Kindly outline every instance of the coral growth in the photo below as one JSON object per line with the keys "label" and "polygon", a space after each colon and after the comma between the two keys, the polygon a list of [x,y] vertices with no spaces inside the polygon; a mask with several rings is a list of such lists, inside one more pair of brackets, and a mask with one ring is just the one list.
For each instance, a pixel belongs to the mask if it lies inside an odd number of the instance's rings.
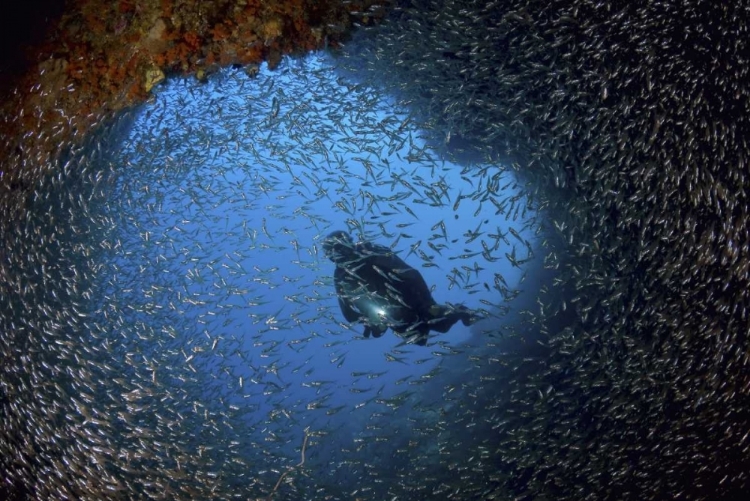
{"label": "coral growth", "polygon": [[[373,4],[386,4],[386,0],[372,0],[346,4],[314,0],[263,1],[253,0],[220,0],[211,3],[194,0],[121,0],[114,2],[99,0],[73,0],[67,8],[50,38],[43,43],[36,59],[41,62],[22,78],[15,99],[4,100],[0,130],[7,139],[0,144],[0,158],[8,158],[3,154],[19,146],[11,138],[21,136],[20,132],[44,128],[72,132],[86,130],[104,113],[132,105],[145,98],[159,79],[158,74],[207,74],[219,67],[233,64],[254,65],[266,60],[274,67],[283,54],[313,50],[327,44],[335,46],[353,24],[352,12],[365,10]],[[50,141],[34,140],[43,134],[26,134],[22,149],[32,151],[42,148],[51,153]],[[49,59],[62,61],[62,71],[58,71],[53,86],[47,85],[49,74],[40,70]],[[42,119],[31,111],[41,100],[62,111],[49,118],[42,111]],[[45,91],[44,100],[38,95],[41,88]],[[79,112],[83,108],[91,111],[85,114]]]}

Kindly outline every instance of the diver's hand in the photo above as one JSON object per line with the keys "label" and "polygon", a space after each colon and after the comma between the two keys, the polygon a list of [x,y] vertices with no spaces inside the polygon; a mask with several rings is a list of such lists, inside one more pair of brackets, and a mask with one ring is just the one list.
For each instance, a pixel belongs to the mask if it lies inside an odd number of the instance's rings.
{"label": "diver's hand", "polygon": [[371,335],[375,338],[378,338],[382,336],[386,329],[382,329],[377,327],[373,328],[372,326],[367,326],[366,324],[365,329],[363,334],[365,338],[369,338]]}

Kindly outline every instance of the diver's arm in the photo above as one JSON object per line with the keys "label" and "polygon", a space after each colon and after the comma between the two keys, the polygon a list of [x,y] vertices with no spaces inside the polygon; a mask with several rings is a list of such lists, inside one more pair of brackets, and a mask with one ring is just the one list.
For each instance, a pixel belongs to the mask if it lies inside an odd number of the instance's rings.
{"label": "diver's arm", "polygon": [[[340,296],[338,299],[340,308],[346,320],[351,323],[357,321],[361,321],[361,316],[350,306],[348,302],[344,301]],[[377,338],[382,335],[383,331],[375,328],[375,329],[368,325],[365,325],[363,336],[368,339],[372,335]]]}
{"label": "diver's arm", "polygon": [[386,329],[381,329],[376,327],[368,326],[370,325],[365,325],[365,329],[363,334],[365,338],[369,338],[371,334],[374,338],[378,338],[382,336]]}
{"label": "diver's arm", "polygon": [[334,273],[334,283],[340,308],[347,322],[354,322],[359,320],[360,316],[352,307],[347,295],[348,291],[344,290],[343,282],[343,278],[346,272],[341,268],[337,267]]}
{"label": "diver's arm", "polygon": [[345,319],[349,322],[354,322],[359,320],[360,316],[350,305],[348,301],[345,301],[339,294],[338,300],[340,308]]}

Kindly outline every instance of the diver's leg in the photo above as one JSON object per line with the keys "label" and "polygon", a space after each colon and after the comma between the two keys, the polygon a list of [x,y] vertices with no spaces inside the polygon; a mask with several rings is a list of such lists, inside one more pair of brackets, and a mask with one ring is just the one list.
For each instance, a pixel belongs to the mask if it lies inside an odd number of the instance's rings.
{"label": "diver's leg", "polygon": [[422,323],[417,330],[415,335],[411,339],[409,342],[411,342],[420,346],[425,346],[427,342],[429,336],[430,326],[423,324]]}
{"label": "diver's leg", "polygon": [[429,335],[429,331],[431,330],[431,326],[421,321],[420,322],[406,326],[401,328],[392,326],[393,331],[405,340],[406,343],[411,344],[416,344],[422,346],[426,345]]}
{"label": "diver's leg", "polygon": [[474,311],[467,307],[463,305],[456,306],[454,311],[457,313],[464,326],[469,326],[477,322],[480,318]]}
{"label": "diver's leg", "polygon": [[456,323],[460,320],[464,325],[468,326],[472,324],[477,320],[470,309],[462,305],[454,306],[456,307],[436,304],[430,307],[431,318],[429,322],[430,329],[443,333],[447,332]]}

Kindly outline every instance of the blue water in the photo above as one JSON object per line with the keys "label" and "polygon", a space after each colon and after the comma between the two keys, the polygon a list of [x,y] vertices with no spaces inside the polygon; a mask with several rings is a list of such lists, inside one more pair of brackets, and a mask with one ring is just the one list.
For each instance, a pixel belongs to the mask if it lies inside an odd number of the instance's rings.
{"label": "blue water", "polygon": [[[313,488],[367,497],[408,492],[403,474],[418,465],[429,468],[447,460],[439,451],[451,437],[449,429],[469,396],[462,385],[487,364],[487,353],[502,353],[507,316],[515,302],[503,300],[495,274],[500,274],[509,291],[524,289],[524,274],[540,262],[529,252],[538,248],[538,217],[509,166],[476,155],[471,163],[451,161],[448,130],[429,129],[409,106],[376,82],[364,83],[337,69],[337,61],[324,52],[286,60],[273,72],[263,66],[255,79],[233,68],[220,71],[203,84],[192,78],[171,78],[156,89],[154,99],[133,112],[134,119],[110,158],[102,246],[106,257],[92,316],[100,321],[96,336],[109,340],[127,376],[170,396],[156,421],[172,419],[187,437],[186,451],[214,443],[213,466],[228,473],[223,483],[253,495],[268,495],[283,470],[299,462],[305,430],[311,434],[305,465],[288,475]],[[423,275],[438,303],[461,303],[481,310],[488,318],[470,328],[458,323],[446,334],[432,333],[427,347],[408,345],[390,331],[380,339],[363,339],[361,325],[348,325],[339,310],[331,278],[335,267],[322,254],[321,239],[332,230],[345,229],[356,238],[389,246]],[[462,423],[460,432],[466,443],[483,440]],[[365,478],[386,480],[354,494]],[[486,196],[504,202],[504,212]],[[291,488],[284,483],[275,494]]]}

